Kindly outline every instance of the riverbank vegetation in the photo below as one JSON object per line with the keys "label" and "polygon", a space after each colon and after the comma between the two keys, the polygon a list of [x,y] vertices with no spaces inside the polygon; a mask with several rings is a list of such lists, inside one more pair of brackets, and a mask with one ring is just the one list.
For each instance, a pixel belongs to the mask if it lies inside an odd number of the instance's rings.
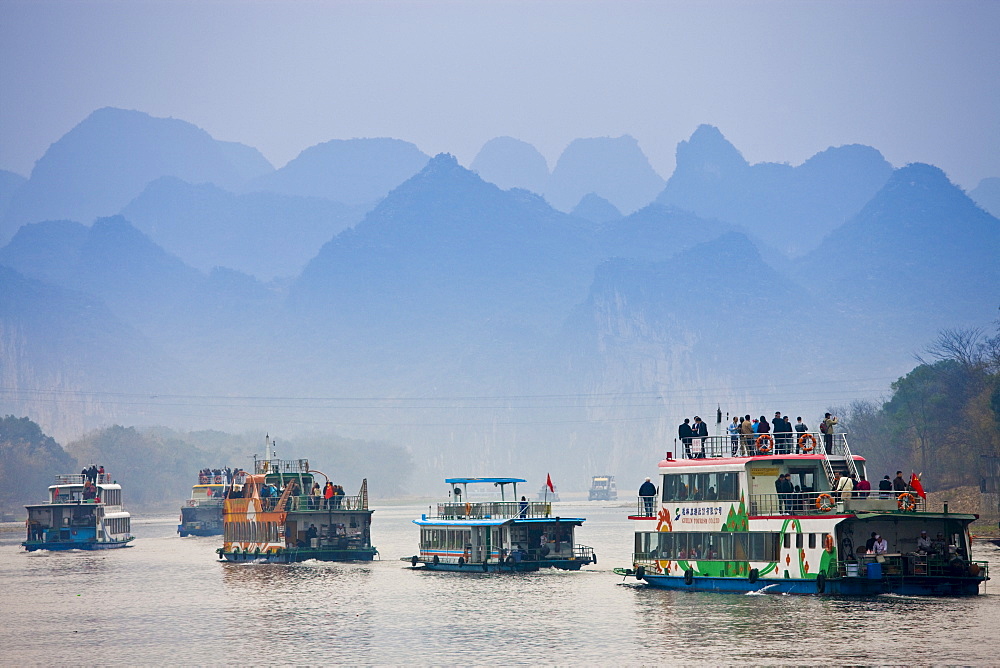
{"label": "riverbank vegetation", "polygon": [[1000,325],[997,331],[990,334],[981,329],[943,331],[918,359],[919,365],[891,385],[891,396],[882,401],[856,401],[841,412],[852,449],[867,457],[869,476],[873,481],[901,469],[908,480],[911,471],[920,474],[925,490],[943,490],[972,484],[984,491],[997,492],[1000,461]]}

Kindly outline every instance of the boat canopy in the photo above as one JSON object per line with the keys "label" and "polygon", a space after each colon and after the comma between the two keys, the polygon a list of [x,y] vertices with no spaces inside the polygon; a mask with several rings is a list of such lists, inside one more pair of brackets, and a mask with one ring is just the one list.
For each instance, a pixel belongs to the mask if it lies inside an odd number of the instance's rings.
{"label": "boat canopy", "polygon": [[467,485],[474,484],[492,483],[495,487],[499,487],[501,499],[505,499],[505,489],[508,484],[512,485],[515,499],[517,495],[517,484],[528,482],[524,479],[516,478],[488,477],[482,478],[475,478],[465,477],[463,478],[449,478],[444,480],[450,487],[453,485],[461,485],[461,489],[455,486],[454,491],[456,497],[466,496]]}
{"label": "boat canopy", "polygon": [[460,484],[483,483],[508,484],[517,483],[524,483],[528,480],[517,478],[491,478],[451,478],[445,479],[445,482],[449,484]]}

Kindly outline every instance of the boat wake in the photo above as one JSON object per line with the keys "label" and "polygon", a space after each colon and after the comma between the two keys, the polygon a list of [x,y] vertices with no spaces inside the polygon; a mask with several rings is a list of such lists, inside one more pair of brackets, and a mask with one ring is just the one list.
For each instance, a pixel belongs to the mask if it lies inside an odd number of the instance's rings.
{"label": "boat wake", "polygon": [[746,592],[747,597],[748,596],[767,595],[771,593],[770,590],[778,586],[776,584],[770,584],[758,590]]}

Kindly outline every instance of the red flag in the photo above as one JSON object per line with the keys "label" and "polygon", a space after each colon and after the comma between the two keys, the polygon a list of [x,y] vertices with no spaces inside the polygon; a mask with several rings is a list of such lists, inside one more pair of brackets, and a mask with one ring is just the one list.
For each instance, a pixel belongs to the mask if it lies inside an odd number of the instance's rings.
{"label": "red flag", "polygon": [[547,474],[547,480],[546,484],[550,491],[554,492],[554,486],[551,480],[551,478],[549,474]]}
{"label": "red flag", "polygon": [[911,474],[910,486],[918,495],[925,499],[926,499],[926,494],[923,488],[919,478],[916,473]]}

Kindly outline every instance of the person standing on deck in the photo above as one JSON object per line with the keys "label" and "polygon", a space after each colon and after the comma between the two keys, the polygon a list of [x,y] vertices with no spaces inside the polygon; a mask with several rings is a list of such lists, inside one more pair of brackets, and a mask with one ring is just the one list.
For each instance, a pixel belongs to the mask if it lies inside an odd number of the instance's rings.
{"label": "person standing on deck", "polygon": [[837,492],[837,500],[847,500],[851,499],[854,486],[852,476],[840,476],[838,475],[837,482],[835,489]]}
{"label": "person standing on deck", "polygon": [[735,457],[737,453],[739,446],[740,420],[738,416],[733,418],[733,422],[728,426],[727,430],[731,439],[731,456]]}
{"label": "person standing on deck", "polygon": [[749,414],[744,417],[740,427],[743,441],[743,449],[746,454],[752,454],[751,446],[754,432],[754,427]]}
{"label": "person standing on deck", "polygon": [[902,478],[902,471],[897,471],[896,476],[892,483],[892,488],[894,492],[903,492],[907,491],[907,485],[906,481]]}
{"label": "person standing on deck", "polygon": [[772,427],[775,438],[775,452],[778,454],[791,454],[791,438],[792,426],[788,420],[782,416],[781,412],[776,412],[772,422]]}
{"label": "person standing on deck", "polygon": [[645,513],[644,517],[653,517],[653,508],[655,497],[657,493],[656,486],[652,483],[650,478],[648,476],[639,489],[639,497],[643,500]]}
{"label": "person standing on deck", "polygon": [[795,451],[797,454],[801,453],[801,445],[798,441],[798,439],[801,439],[804,433],[808,432],[808,426],[802,421],[802,417],[799,416],[795,425],[794,426],[794,430],[797,434],[796,439],[796,444]]}
{"label": "person standing on deck", "polygon": [[821,426],[821,430],[823,433],[824,445],[826,452],[828,455],[832,454],[833,444],[833,434],[835,426],[838,422],[838,418],[827,412]]}
{"label": "person standing on deck", "polygon": [[893,487],[893,483],[890,479],[889,475],[885,475],[883,479],[879,483],[879,491],[880,489],[879,498],[889,498]]}
{"label": "person standing on deck", "polygon": [[701,440],[701,447],[697,458],[704,458],[708,444],[707,439],[709,434],[707,425],[699,416],[695,416],[694,435]]}
{"label": "person standing on deck", "polygon": [[780,473],[774,484],[778,502],[779,511],[783,514],[789,513],[789,493],[794,491],[790,478],[785,478],[790,474]]}
{"label": "person standing on deck", "polygon": [[[764,441],[760,441],[761,436],[766,435],[764,434],[770,435],[771,430],[771,426],[767,421],[765,416],[761,415],[757,424],[756,433],[759,435],[755,441],[755,446],[758,442],[763,447],[766,443],[766,438]],[[773,446],[775,441],[771,440],[771,446],[772,446],[770,454],[774,454],[775,450]]]}
{"label": "person standing on deck", "polygon": [[686,417],[678,429],[678,435],[683,445],[686,457],[686,458],[691,459],[691,440],[694,436],[694,432],[690,424],[690,420]]}
{"label": "person standing on deck", "polygon": [[324,488],[323,497],[325,501],[324,505],[326,509],[332,508],[332,500],[335,495],[335,490],[332,482],[328,480]]}

